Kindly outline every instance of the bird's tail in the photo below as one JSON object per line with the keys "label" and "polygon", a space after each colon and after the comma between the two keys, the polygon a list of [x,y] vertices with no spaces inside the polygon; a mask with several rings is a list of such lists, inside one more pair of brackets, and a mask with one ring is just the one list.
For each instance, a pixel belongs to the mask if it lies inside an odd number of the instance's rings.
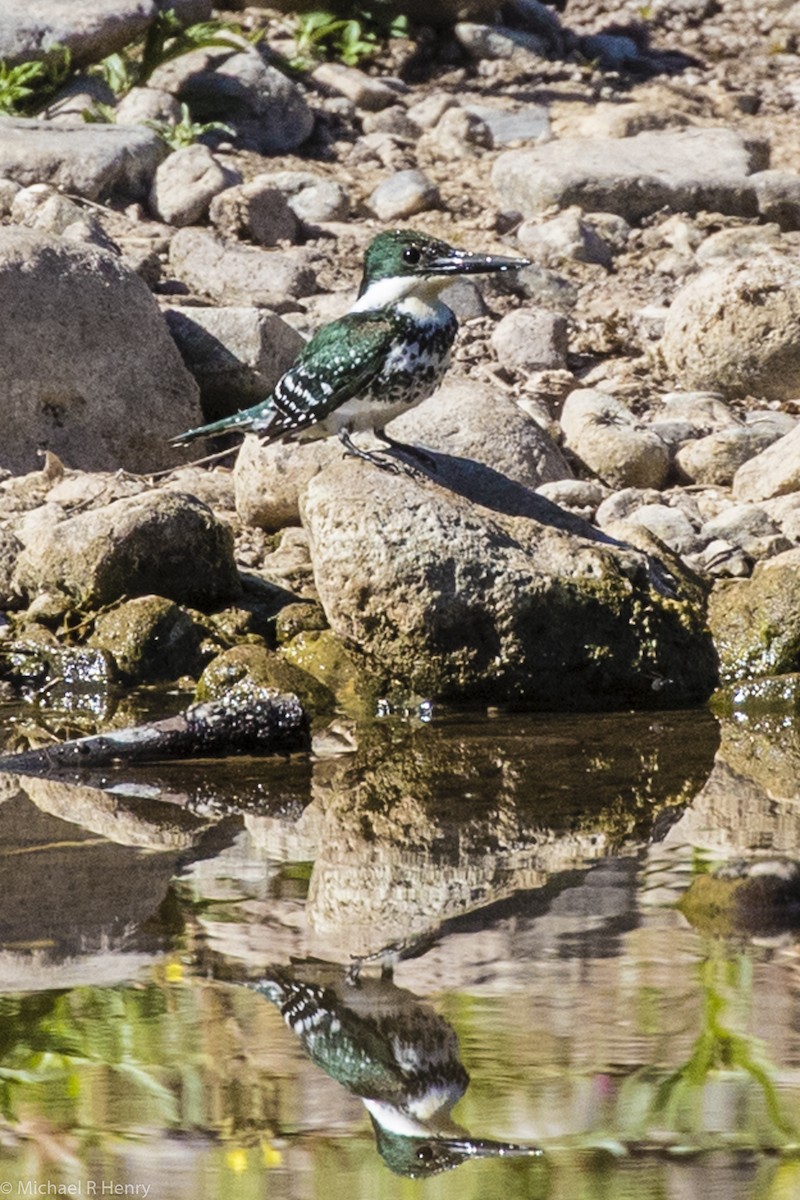
{"label": "bird's tail", "polygon": [[199,438],[232,431],[246,432],[252,426],[252,416],[247,410],[222,419],[187,431],[170,439],[170,444],[177,447],[185,445]]}

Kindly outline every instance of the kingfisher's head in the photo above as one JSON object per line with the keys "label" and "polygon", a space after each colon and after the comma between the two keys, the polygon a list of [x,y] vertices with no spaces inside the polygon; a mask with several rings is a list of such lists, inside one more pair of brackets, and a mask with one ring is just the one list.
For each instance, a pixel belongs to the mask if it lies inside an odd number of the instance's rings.
{"label": "kingfisher's head", "polygon": [[[435,293],[460,275],[493,273],[519,269],[530,264],[527,259],[467,253],[425,233],[405,229],[382,232],[374,238],[365,254],[364,271],[359,292],[359,303],[369,294],[382,300],[383,305],[411,294]],[[379,302],[362,307],[382,307]]]}

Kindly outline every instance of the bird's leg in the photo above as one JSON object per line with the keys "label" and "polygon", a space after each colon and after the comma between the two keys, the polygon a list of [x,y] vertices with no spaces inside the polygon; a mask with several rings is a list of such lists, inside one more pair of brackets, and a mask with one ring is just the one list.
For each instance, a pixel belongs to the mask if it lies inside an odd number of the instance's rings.
{"label": "bird's leg", "polygon": [[363,449],[356,445],[353,441],[349,431],[345,428],[339,431],[339,438],[345,449],[345,454],[371,463],[381,469],[396,473],[401,470],[397,463],[382,456]]}
{"label": "bird's leg", "polygon": [[385,429],[374,428],[375,436],[388,445],[390,449],[396,453],[414,457],[428,470],[435,472],[437,468],[435,460],[424,450],[416,446],[399,441],[386,433]]}

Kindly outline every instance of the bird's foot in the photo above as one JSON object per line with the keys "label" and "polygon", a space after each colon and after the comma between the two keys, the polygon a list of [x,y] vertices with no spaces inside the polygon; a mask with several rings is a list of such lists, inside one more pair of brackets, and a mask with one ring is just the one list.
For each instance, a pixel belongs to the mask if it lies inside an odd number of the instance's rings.
{"label": "bird's foot", "polygon": [[347,431],[343,431],[338,434],[344,448],[345,457],[354,457],[370,463],[380,469],[396,474],[402,473],[413,475],[418,473],[408,464],[399,462],[385,455],[366,450],[356,445]]}
{"label": "bird's foot", "polygon": [[416,459],[424,469],[434,473],[438,470],[436,461],[431,455],[420,447],[400,441],[387,434],[385,430],[375,428],[375,436],[389,446],[390,450],[397,454],[410,457]]}

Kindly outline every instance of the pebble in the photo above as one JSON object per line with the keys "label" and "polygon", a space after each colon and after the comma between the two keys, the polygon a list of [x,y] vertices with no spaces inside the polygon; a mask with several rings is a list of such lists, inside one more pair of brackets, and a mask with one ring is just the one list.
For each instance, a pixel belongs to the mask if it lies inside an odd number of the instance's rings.
{"label": "pebble", "polygon": [[705,523],[700,532],[702,537],[709,540],[721,539],[740,549],[751,558],[756,560],[771,557],[792,548],[792,543],[786,538],[773,520],[763,508],[750,504],[734,504],[726,509],[715,518]]}
{"label": "pebble", "polygon": [[501,365],[513,369],[534,370],[565,369],[568,348],[567,323],[563,315],[543,309],[525,309],[519,308],[509,313],[498,322],[492,334],[492,346]]}
{"label": "pebble", "polygon": [[776,439],[771,432],[743,426],[731,426],[698,439],[689,441],[676,452],[675,463],[682,478],[692,483],[730,485],[738,469]]}
{"label": "pebble", "polygon": [[339,183],[333,180],[325,180],[301,189],[289,200],[289,207],[300,220],[311,225],[346,219],[350,211],[351,203],[347,190]]}
{"label": "pebble", "polygon": [[566,445],[600,480],[613,487],[661,488],[666,481],[669,465],[669,451],[657,434],[642,426],[620,400],[615,397],[593,389],[579,389],[570,393],[564,404],[561,420]]}
{"label": "pebble", "polygon": [[281,241],[295,241],[298,233],[298,221],[283,192],[273,186],[269,175],[259,175],[246,183],[227,188],[215,197],[211,204],[209,213],[211,222],[221,233],[230,238],[243,238],[261,246],[274,246]]}
{"label": "pebble", "polygon": [[207,214],[211,201],[229,185],[228,174],[204,144],[196,143],[175,151],[160,165],[156,172],[150,196],[150,203],[155,215],[169,225],[184,226],[196,224]]}
{"label": "pebble", "polygon": [[543,255],[545,259],[578,261],[610,266],[613,256],[613,249],[589,221],[585,220],[581,209],[573,206],[551,220],[543,222],[525,221],[517,231],[517,240],[523,252],[536,256]]}
{"label": "pebble", "polygon": [[439,202],[438,187],[420,170],[403,170],[394,174],[377,186],[368,199],[367,203],[380,221],[404,220],[416,214],[438,206]]}
{"label": "pebble", "polygon": [[374,112],[395,104],[397,100],[397,90],[355,68],[336,63],[322,63],[312,71],[311,78],[319,85],[332,89],[351,101],[361,110]]}
{"label": "pebble", "polygon": [[527,55],[546,56],[549,48],[546,41],[534,34],[521,30],[512,29],[499,25],[485,25],[473,22],[461,21],[456,24],[453,31],[457,40],[464,49],[476,58],[483,59],[509,59],[517,55]]}
{"label": "pebble", "polygon": [[800,394],[800,268],[793,257],[760,255],[751,259],[707,267],[678,292],[670,308],[660,349],[670,374],[688,388],[714,387],[728,397],[753,395],[775,400],[788,400]]}

